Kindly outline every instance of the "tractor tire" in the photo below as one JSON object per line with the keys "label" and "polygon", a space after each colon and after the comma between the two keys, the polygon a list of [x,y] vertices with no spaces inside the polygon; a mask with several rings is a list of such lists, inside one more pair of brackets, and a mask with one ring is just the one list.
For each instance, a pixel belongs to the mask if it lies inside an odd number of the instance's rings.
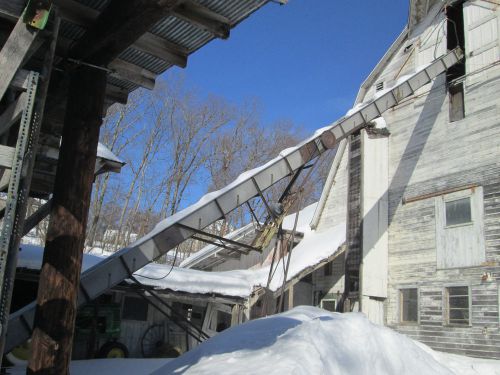
{"label": "tractor tire", "polygon": [[126,346],[120,342],[114,341],[109,341],[104,344],[99,350],[97,354],[97,358],[129,358],[129,352]]}

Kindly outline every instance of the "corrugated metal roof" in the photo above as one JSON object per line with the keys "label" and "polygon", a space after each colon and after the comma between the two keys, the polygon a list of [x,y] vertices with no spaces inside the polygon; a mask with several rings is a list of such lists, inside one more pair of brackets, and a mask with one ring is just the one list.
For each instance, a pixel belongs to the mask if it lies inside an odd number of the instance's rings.
{"label": "corrugated metal roof", "polygon": [[191,52],[199,48],[204,44],[213,39],[213,36],[209,33],[189,23],[174,16],[168,16],[152,27],[150,31],[154,34],[181,46],[188,49]]}
{"label": "corrugated metal roof", "polygon": [[172,66],[173,65],[169,63],[156,57],[135,49],[133,47],[129,47],[123,52],[119,56],[119,58],[133,64],[141,67],[157,74],[160,74]]}
{"label": "corrugated metal roof", "polygon": [[78,2],[84,5],[99,11],[101,11],[109,4],[110,0],[78,0]]}
{"label": "corrugated metal roof", "polygon": [[[170,42],[185,48],[191,53],[197,50],[214,38],[212,34],[173,15],[169,15],[152,27],[150,32]],[[251,13],[269,1],[267,0],[198,0],[193,1],[229,19],[231,26],[235,25],[244,19]],[[131,46],[121,53],[119,57],[123,60],[153,72],[156,74],[160,74],[173,66],[170,62],[162,60],[149,54],[135,49]],[[61,35],[67,38],[75,41],[82,37],[85,32],[84,28],[66,21],[63,21],[61,25]],[[79,3],[97,10],[102,11],[109,4],[110,0],[75,0]],[[130,91],[136,89],[138,85],[119,79],[110,77],[110,83]]]}

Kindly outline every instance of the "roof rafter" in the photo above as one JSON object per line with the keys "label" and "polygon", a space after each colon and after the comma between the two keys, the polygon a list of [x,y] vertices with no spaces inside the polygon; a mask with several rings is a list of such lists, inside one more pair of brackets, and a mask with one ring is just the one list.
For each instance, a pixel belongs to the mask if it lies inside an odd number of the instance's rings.
{"label": "roof rafter", "polygon": [[188,0],[184,1],[174,8],[172,13],[177,17],[195,25],[200,28],[222,39],[228,39],[230,32],[230,23],[228,19],[209,9],[201,5]]}
{"label": "roof rafter", "polygon": [[122,52],[132,44],[152,26],[166,16],[178,2],[178,0],[131,0],[124,2],[121,0],[111,0],[110,4],[101,13],[90,29],[89,28],[85,34],[69,51],[69,56],[76,59],[80,59],[92,64],[101,65],[107,65],[112,61]]}
{"label": "roof rafter", "polygon": [[[144,52],[180,67],[186,67],[187,61],[188,50],[181,46],[161,38],[147,31],[135,41],[132,47],[140,51]],[[98,11],[73,0],[56,0],[55,2],[59,7],[63,18],[71,22],[86,28],[90,28],[97,19],[99,15]]]}

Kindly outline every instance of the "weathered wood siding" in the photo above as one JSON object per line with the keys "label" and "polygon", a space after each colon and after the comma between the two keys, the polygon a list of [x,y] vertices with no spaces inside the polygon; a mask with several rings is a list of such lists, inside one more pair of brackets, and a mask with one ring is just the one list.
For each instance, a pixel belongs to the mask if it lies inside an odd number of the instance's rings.
{"label": "weathered wood siding", "polygon": [[316,230],[321,231],[333,227],[341,223],[345,223],[347,216],[347,203],[348,163],[348,148],[346,147],[343,154],[333,183],[328,193],[323,211],[320,216]]}
{"label": "weathered wood siding", "polygon": [[322,297],[328,295],[334,295],[338,301],[344,290],[344,268],[345,260],[344,255],[341,255],[332,261],[331,271],[331,275],[326,275],[323,267],[317,270],[312,273],[312,283],[313,303],[318,306],[319,306]]}
{"label": "weathered wood siding", "polygon": [[[500,359],[499,298],[500,266],[500,98],[500,71],[497,55],[495,63],[484,63],[496,50],[499,35],[488,36],[493,46],[489,48],[484,47],[484,34],[472,32],[477,28],[467,23],[473,13],[466,13],[466,46],[483,46],[489,54],[476,65],[468,50],[467,77],[465,84],[465,119],[449,123],[449,103],[444,74],[420,90],[411,98],[384,115],[391,133],[389,140],[389,272],[388,298],[385,303],[385,320],[388,325],[439,350],[474,356]],[[480,265],[441,269],[437,268],[436,219],[436,201],[448,190],[470,189],[470,185],[482,188],[483,213],[481,218],[484,232],[484,260]],[[389,81],[415,70],[422,61],[428,58],[428,48],[423,49],[421,56],[418,46],[438,28],[444,16],[438,13],[437,17],[431,13],[415,30],[411,38],[395,56],[382,73],[378,81]],[[470,326],[461,327],[446,324],[445,287],[461,285],[470,287],[471,311]],[[419,319],[416,325],[400,323],[399,288],[418,287],[419,303]],[[468,1],[465,6],[488,6],[489,14],[478,18],[478,25],[488,24],[486,28],[494,33],[498,24],[499,7],[482,1]],[[413,52],[405,48],[412,44],[417,47]],[[373,88],[366,98],[375,93]],[[434,35],[434,39],[438,44],[440,39]],[[440,52],[440,45],[434,49]],[[481,40],[474,42],[481,35]]]}

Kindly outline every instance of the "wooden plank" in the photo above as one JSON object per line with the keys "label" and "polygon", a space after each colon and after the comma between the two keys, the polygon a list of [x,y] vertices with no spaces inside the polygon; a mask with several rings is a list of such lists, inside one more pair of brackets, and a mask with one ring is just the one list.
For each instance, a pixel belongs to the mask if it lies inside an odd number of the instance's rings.
{"label": "wooden plank", "polygon": [[180,67],[182,68],[186,67],[187,63],[188,50],[167,40],[150,33],[146,33],[134,42],[132,48],[144,52]]}
{"label": "wooden plank", "polygon": [[174,8],[172,13],[177,17],[182,19],[222,39],[228,39],[230,32],[230,23],[228,19],[199,4],[189,1],[184,1]]}
{"label": "wooden plank", "polygon": [[22,63],[26,55],[29,51],[39,33],[37,29],[29,28],[20,18],[0,52],[0,99],[2,98]]}
{"label": "wooden plank", "polygon": [[16,22],[23,10],[25,5],[25,1],[21,0],[0,0],[0,16],[1,18]]}
{"label": "wooden plank", "polygon": [[19,69],[16,73],[12,81],[11,82],[11,87],[18,90],[26,90],[28,83],[28,81],[29,71],[23,69]]}
{"label": "wooden plank", "polygon": [[111,75],[120,79],[124,79],[125,80],[136,84],[147,89],[154,89],[156,75],[152,72],[148,70],[142,68],[138,66],[127,62],[120,59],[117,59],[110,63],[108,67],[114,71]]}
{"label": "wooden plank", "polygon": [[0,168],[8,168],[8,169],[12,168],[12,164],[15,151],[15,148],[7,146],[1,145],[0,146]]}
{"label": "wooden plank", "polygon": [[15,122],[19,120],[26,104],[26,93],[22,93],[18,98],[18,99],[11,103],[7,108],[0,116],[0,135],[4,134]]}

